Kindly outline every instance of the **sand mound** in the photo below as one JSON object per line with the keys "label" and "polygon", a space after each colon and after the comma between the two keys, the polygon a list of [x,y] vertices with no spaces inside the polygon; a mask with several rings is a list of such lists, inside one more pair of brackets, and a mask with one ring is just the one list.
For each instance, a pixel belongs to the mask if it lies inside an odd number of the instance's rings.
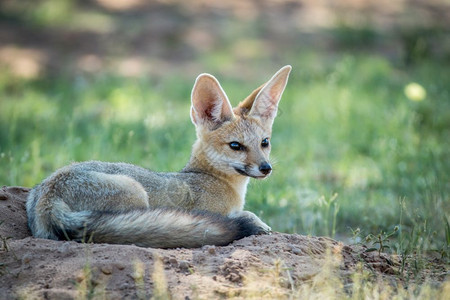
{"label": "sand mound", "polygon": [[243,297],[279,297],[287,294],[300,283],[310,280],[322,271],[331,262],[341,278],[349,278],[359,261],[378,274],[390,274],[394,271],[387,256],[372,252],[366,254],[363,247],[349,246],[328,238],[277,233],[266,235],[248,237],[223,247],[207,246],[195,249],[174,249],[168,250],[136,247],[132,245],[84,244],[74,242],[39,239],[31,237],[26,224],[25,202],[29,189],[20,187],[3,187],[0,191],[0,233],[2,241],[0,252],[0,294],[7,299],[25,296],[54,299],[82,297],[105,297],[109,299],[126,299],[147,298],[158,295],[164,298],[168,295],[175,299],[208,299],[232,296]]}

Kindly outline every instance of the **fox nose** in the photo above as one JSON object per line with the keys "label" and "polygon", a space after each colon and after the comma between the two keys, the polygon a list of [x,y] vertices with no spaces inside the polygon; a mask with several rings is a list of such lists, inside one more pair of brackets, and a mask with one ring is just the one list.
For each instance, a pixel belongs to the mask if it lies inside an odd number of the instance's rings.
{"label": "fox nose", "polygon": [[266,162],[262,163],[259,167],[259,171],[265,175],[269,174],[271,172],[272,168],[270,164]]}

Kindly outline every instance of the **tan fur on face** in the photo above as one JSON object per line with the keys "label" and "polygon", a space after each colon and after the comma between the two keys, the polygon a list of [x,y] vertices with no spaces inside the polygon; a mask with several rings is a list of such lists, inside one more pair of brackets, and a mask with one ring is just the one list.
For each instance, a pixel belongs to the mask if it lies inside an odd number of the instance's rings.
{"label": "tan fur on face", "polygon": [[[207,164],[215,169],[219,170],[227,175],[238,175],[234,168],[236,166],[244,167],[249,165],[256,170],[263,161],[269,162],[270,147],[264,148],[261,147],[261,141],[265,138],[270,138],[271,134],[271,129],[264,126],[260,120],[248,117],[236,116],[235,120],[225,123],[219,128],[213,131],[205,130],[198,131],[199,138],[195,147],[196,152],[204,153],[207,160]],[[230,148],[229,143],[234,141],[239,142],[247,149],[243,151],[235,151]],[[250,174],[256,177],[263,175],[257,172]]]}

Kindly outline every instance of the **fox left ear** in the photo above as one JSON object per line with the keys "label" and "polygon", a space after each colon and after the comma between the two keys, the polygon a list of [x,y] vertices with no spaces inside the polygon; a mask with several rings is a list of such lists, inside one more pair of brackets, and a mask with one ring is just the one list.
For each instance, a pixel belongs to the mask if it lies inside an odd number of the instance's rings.
{"label": "fox left ear", "polygon": [[253,92],[258,92],[252,104],[249,114],[249,116],[261,118],[266,123],[272,125],[277,112],[279,102],[286,86],[290,72],[292,68],[290,65],[287,65],[282,68],[264,85],[258,89]]}

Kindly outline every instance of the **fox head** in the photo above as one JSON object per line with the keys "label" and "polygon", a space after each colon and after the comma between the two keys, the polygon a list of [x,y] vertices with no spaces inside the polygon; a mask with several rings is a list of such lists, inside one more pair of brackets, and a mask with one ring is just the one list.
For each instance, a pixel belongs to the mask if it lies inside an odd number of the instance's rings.
{"label": "fox head", "polygon": [[282,68],[266,83],[255,90],[243,101],[233,109],[227,96],[216,78],[209,74],[202,74],[197,77],[192,92],[191,119],[195,126],[198,139],[194,145],[192,159],[196,159],[202,165],[224,174],[257,178],[265,178],[271,173],[272,167],[269,161],[269,155],[271,148],[270,141],[273,121],[277,113],[278,105],[286,85],[291,68],[289,65]]}

